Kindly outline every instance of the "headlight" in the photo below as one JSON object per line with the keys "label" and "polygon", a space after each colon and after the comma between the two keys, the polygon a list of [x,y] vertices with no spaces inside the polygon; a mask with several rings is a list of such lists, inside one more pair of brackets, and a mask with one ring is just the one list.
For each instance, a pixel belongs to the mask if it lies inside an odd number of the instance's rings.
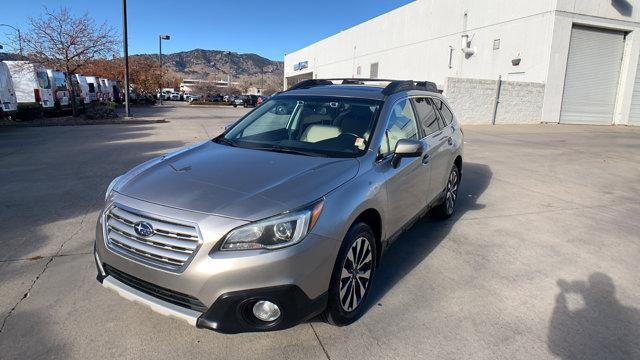
{"label": "headlight", "polygon": [[306,208],[294,211],[256,222],[245,225],[235,229],[228,233],[222,243],[221,250],[275,249],[286,247],[300,242],[314,226],[318,219],[323,206],[322,200]]}
{"label": "headlight", "polygon": [[122,177],[123,176],[119,176],[114,179],[113,179],[107,188],[105,195],[105,201],[107,200],[114,187]]}

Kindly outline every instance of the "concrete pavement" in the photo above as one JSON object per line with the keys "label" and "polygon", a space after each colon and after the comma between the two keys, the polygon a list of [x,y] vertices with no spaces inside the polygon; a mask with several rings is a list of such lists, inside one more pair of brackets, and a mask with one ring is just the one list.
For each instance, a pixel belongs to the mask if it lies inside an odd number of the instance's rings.
{"label": "concrete pavement", "polygon": [[640,290],[637,274],[640,244],[640,128],[564,126],[465,126],[466,161],[457,216],[443,223],[425,218],[395,243],[383,259],[376,278],[369,311],[355,324],[339,329],[315,320],[285,331],[230,336],[192,328],[179,321],[162,317],[105,289],[97,284],[91,252],[95,223],[108,181],[136,164],[170,150],[214,136],[246,109],[177,107],[157,109],[138,109],[141,115],[160,116],[170,121],[166,124],[0,129],[0,246],[0,359],[170,358],[263,359],[271,358],[310,359],[424,358],[523,359],[559,358],[566,359],[640,358]]}

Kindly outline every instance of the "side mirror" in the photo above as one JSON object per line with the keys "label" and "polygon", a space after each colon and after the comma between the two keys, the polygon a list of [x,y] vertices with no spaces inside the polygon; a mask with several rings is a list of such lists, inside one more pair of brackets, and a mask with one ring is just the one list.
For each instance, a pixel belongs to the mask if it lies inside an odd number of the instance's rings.
{"label": "side mirror", "polygon": [[399,165],[400,161],[403,157],[420,157],[423,152],[423,145],[421,141],[412,139],[400,139],[397,143],[394,152],[394,154],[391,161],[391,165],[395,168]]}

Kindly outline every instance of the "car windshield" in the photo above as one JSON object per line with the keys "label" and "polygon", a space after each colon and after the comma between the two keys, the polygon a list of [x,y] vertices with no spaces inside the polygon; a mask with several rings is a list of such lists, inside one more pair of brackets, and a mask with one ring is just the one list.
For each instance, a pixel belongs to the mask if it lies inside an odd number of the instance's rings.
{"label": "car windshield", "polygon": [[382,102],[373,100],[333,97],[280,96],[268,100],[246,116],[223,134],[217,138],[216,142],[228,145],[270,151],[296,153],[301,155],[335,157],[360,157],[367,149],[377,117],[382,106]]}

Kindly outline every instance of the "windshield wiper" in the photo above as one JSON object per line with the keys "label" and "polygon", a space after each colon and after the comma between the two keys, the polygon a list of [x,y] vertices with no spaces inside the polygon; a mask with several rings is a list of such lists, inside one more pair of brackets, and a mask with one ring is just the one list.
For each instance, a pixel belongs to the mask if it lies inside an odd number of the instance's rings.
{"label": "windshield wiper", "polygon": [[215,141],[215,142],[220,144],[224,144],[229,146],[236,147],[237,145],[235,141],[228,139],[224,137],[219,137],[213,140]]}
{"label": "windshield wiper", "polygon": [[272,145],[274,146],[265,147],[261,147],[251,148],[257,150],[271,151],[275,152],[295,154],[299,155],[319,157],[327,157],[327,155],[320,153],[313,152],[301,150],[293,149],[277,145]]}

